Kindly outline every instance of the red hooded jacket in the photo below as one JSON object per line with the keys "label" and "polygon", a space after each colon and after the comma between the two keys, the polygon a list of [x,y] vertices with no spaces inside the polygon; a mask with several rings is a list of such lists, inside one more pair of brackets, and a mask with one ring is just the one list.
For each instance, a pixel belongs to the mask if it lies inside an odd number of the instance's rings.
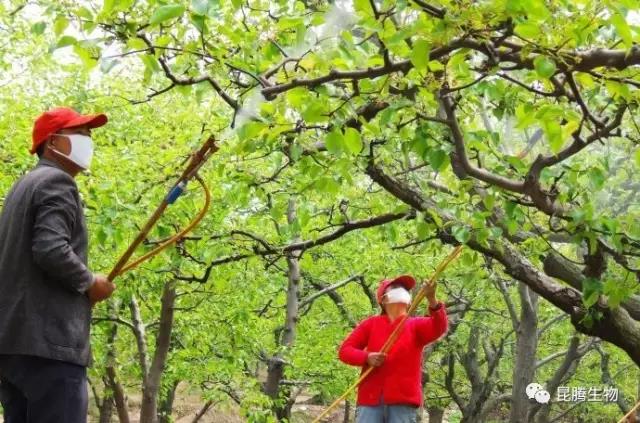
{"label": "red hooded jacket", "polygon": [[[359,386],[357,404],[366,406],[389,405],[407,405],[422,406],[423,398],[421,380],[422,356],[423,348],[446,333],[449,326],[445,306],[441,303],[430,309],[431,315],[427,317],[408,317],[396,341],[387,355],[383,364],[371,372]],[[364,372],[367,367],[367,357],[370,352],[378,352],[402,318],[398,318],[392,323],[387,315],[383,314],[368,318],[361,322],[343,342],[339,350],[339,359],[347,364],[363,367]]]}

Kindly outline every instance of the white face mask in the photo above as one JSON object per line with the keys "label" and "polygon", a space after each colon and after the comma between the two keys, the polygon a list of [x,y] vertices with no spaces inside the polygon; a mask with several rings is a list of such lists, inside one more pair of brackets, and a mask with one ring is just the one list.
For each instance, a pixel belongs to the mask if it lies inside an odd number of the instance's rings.
{"label": "white face mask", "polygon": [[70,154],[68,155],[62,153],[57,150],[51,149],[58,154],[64,156],[83,169],[86,170],[90,167],[94,149],[92,140],[90,136],[79,134],[52,134],[66,137],[70,140],[71,148]]}
{"label": "white face mask", "polygon": [[387,303],[398,303],[411,304],[411,295],[406,289],[401,287],[397,287],[392,289],[385,293],[384,297],[388,298],[387,299]]}

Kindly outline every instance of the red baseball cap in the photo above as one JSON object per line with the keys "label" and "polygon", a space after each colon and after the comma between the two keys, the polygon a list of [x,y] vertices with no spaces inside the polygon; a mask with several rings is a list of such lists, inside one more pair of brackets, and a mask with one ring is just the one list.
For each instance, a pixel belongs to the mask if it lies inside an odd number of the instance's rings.
{"label": "red baseball cap", "polygon": [[379,286],[377,290],[377,298],[378,304],[382,304],[382,298],[386,290],[390,285],[395,284],[400,284],[409,291],[415,286],[416,280],[412,276],[408,275],[402,275],[392,279],[385,279],[381,281]]}
{"label": "red baseball cap", "polygon": [[57,107],[43,113],[35,120],[32,135],[32,146],[29,153],[34,154],[40,145],[52,134],[61,129],[76,127],[85,125],[91,128],[95,128],[100,127],[107,123],[108,119],[105,114],[83,115],[70,108],[62,107]]}

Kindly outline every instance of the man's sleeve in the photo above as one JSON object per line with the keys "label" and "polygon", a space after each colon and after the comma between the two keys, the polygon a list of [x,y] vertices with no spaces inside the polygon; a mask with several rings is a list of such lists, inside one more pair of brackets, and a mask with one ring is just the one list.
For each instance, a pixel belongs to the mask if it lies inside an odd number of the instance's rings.
{"label": "man's sleeve", "polygon": [[77,219],[76,213],[82,212],[78,209],[76,198],[77,189],[73,181],[66,175],[59,174],[49,177],[41,182],[35,192],[35,215],[32,240],[32,252],[35,262],[48,276],[57,281],[66,288],[84,294],[94,281],[94,276],[87,268],[80,257],[72,249],[70,242],[73,227]]}
{"label": "man's sleeve", "polygon": [[430,317],[423,317],[415,319],[415,324],[416,336],[421,344],[426,345],[444,335],[448,329],[448,318],[446,313],[446,309],[443,303],[439,302],[434,308],[429,307],[430,313]]}
{"label": "man's sleeve", "polygon": [[364,366],[367,361],[368,353],[365,349],[368,343],[371,321],[368,319],[360,323],[342,343],[339,349],[339,359],[345,363],[356,366]]}

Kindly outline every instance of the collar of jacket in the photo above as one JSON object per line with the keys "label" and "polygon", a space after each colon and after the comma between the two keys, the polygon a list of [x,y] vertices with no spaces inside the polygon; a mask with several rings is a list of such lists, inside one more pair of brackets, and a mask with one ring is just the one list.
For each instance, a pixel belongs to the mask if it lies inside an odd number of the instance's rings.
{"label": "collar of jacket", "polygon": [[40,158],[36,166],[36,168],[46,166],[50,167],[54,167],[63,171],[68,174],[67,170],[60,164],[54,161],[44,158]]}

